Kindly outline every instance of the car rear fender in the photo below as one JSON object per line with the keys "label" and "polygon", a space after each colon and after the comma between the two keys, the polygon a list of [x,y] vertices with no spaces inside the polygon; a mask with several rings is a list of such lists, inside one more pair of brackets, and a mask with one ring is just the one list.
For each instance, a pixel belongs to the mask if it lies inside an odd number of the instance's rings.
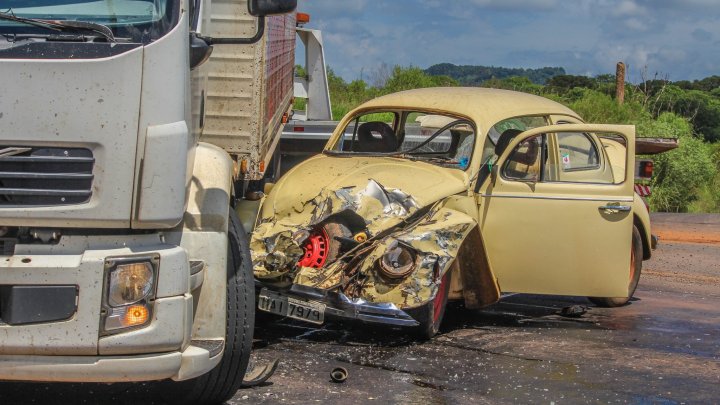
{"label": "car rear fender", "polygon": [[636,194],[635,193],[633,201],[633,212],[634,216],[633,221],[634,225],[638,228],[641,236],[643,248],[643,260],[647,260],[650,259],[652,252],[651,245],[651,226],[649,213],[641,197]]}

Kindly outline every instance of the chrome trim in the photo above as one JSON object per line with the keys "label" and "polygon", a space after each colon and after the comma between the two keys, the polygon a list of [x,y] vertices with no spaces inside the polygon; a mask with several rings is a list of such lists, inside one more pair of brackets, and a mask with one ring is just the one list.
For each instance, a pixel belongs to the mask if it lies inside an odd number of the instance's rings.
{"label": "chrome trim", "polygon": [[609,199],[618,202],[634,202],[633,198],[606,198],[598,197],[566,197],[544,196],[515,195],[493,194],[481,194],[480,197],[512,198],[531,199],[558,200],[566,200],[589,201],[606,201]]}
{"label": "chrome trim", "polygon": [[[368,302],[362,299],[351,299],[342,293],[294,284],[288,291],[270,290],[274,293],[284,296],[322,303],[326,305],[325,316],[348,319],[353,319],[365,322],[405,327],[412,327],[420,325],[417,321],[405,312],[391,303],[378,303]],[[256,287],[266,287],[260,283],[256,283]]]}
{"label": "chrome trim", "polygon": [[630,206],[625,205],[621,205],[607,204],[608,205],[600,206],[599,209],[604,210],[616,212],[627,212],[631,211],[632,207]]}

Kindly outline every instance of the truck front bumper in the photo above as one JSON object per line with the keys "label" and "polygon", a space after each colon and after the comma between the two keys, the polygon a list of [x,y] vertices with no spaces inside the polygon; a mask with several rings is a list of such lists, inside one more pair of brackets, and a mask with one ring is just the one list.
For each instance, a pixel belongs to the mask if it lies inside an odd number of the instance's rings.
{"label": "truck front bumper", "polygon": [[[0,261],[0,286],[30,286],[34,287],[73,286],[76,293],[70,316],[66,319],[29,323],[0,322],[0,380],[56,381],[77,382],[113,382],[151,380],[168,378],[181,379],[193,378],[212,369],[219,361],[223,345],[222,339],[194,342],[191,338],[193,319],[193,301],[190,263],[185,249],[179,246],[165,243],[156,235],[116,235],[91,237],[77,236],[64,237],[57,245],[17,245],[14,255]],[[104,332],[105,263],[108,258],[127,257],[145,257],[149,255],[160,257],[155,297],[151,304],[150,321],[143,326]],[[44,302],[41,307],[46,308],[54,303],[50,298],[37,295],[31,298]]]}
{"label": "truck front bumper", "polygon": [[222,351],[211,357],[211,352],[204,348],[190,345],[184,351],[130,356],[30,356],[18,355],[0,356],[0,380],[59,382],[88,382],[101,383],[146,381],[167,379],[182,380],[203,374],[219,363]]}

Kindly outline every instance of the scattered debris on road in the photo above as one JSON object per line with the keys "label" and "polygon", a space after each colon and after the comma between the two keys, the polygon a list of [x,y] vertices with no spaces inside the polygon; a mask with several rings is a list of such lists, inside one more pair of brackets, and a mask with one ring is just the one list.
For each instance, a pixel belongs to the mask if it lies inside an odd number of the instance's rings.
{"label": "scattered debris on road", "polygon": [[346,380],[348,376],[348,372],[345,368],[341,367],[337,367],[332,370],[331,375],[331,380],[336,383],[344,383]]}

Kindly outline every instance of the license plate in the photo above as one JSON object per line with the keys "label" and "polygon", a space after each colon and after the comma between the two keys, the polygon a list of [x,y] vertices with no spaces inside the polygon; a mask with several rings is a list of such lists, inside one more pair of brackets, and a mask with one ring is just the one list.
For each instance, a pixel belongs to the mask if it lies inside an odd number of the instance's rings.
{"label": "license plate", "polygon": [[289,297],[283,296],[266,289],[262,289],[259,296],[258,309],[275,314],[305,321],[321,325],[324,321],[324,314],[326,305],[318,302],[313,302],[305,301]]}

